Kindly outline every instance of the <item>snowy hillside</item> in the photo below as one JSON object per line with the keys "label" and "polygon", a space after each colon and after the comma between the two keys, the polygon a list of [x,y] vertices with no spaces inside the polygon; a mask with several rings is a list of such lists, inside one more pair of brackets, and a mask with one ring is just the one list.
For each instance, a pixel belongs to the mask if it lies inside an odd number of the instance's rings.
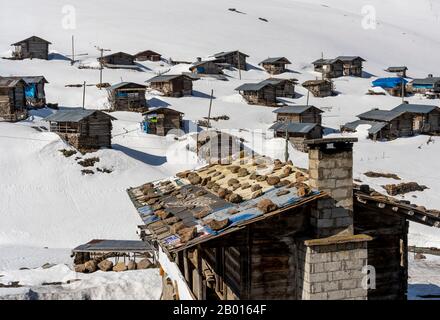
{"label": "snowy hillside", "polygon": [[[151,106],[169,106],[185,113],[185,120],[196,121],[208,115],[210,91],[214,89],[213,116],[229,115],[230,119],[212,123],[218,129],[233,129],[266,130],[275,120],[273,108],[247,105],[234,89],[243,83],[266,79],[269,75],[257,66],[260,61],[270,56],[285,56],[291,61],[290,72],[280,75],[287,78],[296,78],[301,82],[319,77],[310,63],[322,56],[358,55],[367,60],[364,66],[367,77],[361,79],[344,77],[334,80],[338,96],[319,99],[311,97],[309,102],[324,110],[323,125],[337,130],[342,124],[356,119],[356,115],[374,108],[391,109],[400,104],[401,98],[365,95],[375,77],[388,76],[384,69],[392,65],[407,65],[409,77],[424,77],[428,74],[440,75],[440,47],[439,30],[440,0],[390,0],[386,1],[318,0],[232,0],[214,1],[192,0],[163,0],[159,2],[132,0],[125,3],[113,0],[101,1],[77,0],[72,8],[57,0],[42,0],[37,7],[32,0],[6,3],[0,0],[0,28],[8,32],[0,32],[0,56],[10,56],[13,43],[35,34],[52,42],[50,61],[34,60],[15,61],[0,59],[0,76],[19,75],[44,75],[49,82],[45,89],[49,103],[58,103],[62,107],[79,107],[82,102],[82,88],[65,88],[69,84],[96,84],[99,80],[99,70],[77,68],[79,64],[94,65],[99,54],[95,46],[133,54],[148,49],[161,53],[164,58],[191,62],[218,52],[238,49],[249,55],[250,70],[243,73],[240,81],[236,71],[227,71],[228,81],[202,79],[194,83],[195,96],[191,97],[169,98],[147,94]],[[138,130],[141,116],[134,113],[120,112],[113,114],[118,120],[113,123],[113,150],[99,150],[95,155],[101,159],[96,167],[112,169],[112,174],[98,173],[88,176],[80,174],[82,169],[73,158],[65,158],[58,150],[68,147],[55,134],[34,128],[48,125],[40,120],[48,111],[35,111],[30,119],[14,124],[0,122],[0,270],[11,270],[23,267],[38,267],[45,263],[71,263],[69,254],[72,247],[94,238],[137,239],[136,228],[140,221],[125,191],[129,187],[172,175],[181,170],[197,166],[194,155],[185,149],[187,141],[176,141],[144,134]],[[428,190],[408,194],[404,198],[428,208],[440,209],[440,136],[427,146],[427,136],[400,139],[392,142],[371,142],[361,132],[356,134],[361,140],[355,147],[355,177],[381,191],[381,184],[393,182],[388,179],[372,179],[362,175],[368,170],[398,174],[404,182],[414,181],[429,186]],[[122,80],[143,83],[160,72],[177,73],[188,70],[188,65],[170,66],[163,62],[145,62],[146,72],[104,69],[104,81],[113,84]],[[411,224],[410,244],[440,247],[440,230]],[[108,109],[106,91],[89,85],[86,96],[86,108]],[[264,140],[254,148],[259,152],[281,157],[284,153],[282,141]],[[376,9],[377,25],[375,29],[363,29],[363,8],[367,4]],[[75,38],[76,53],[85,55],[79,56],[80,62],[73,66],[63,56],[70,55],[72,34]],[[290,150],[293,163],[307,167],[307,155]],[[306,104],[306,89],[298,85],[299,98],[285,100],[294,104]],[[440,105],[439,101],[412,97],[405,100],[415,103]],[[20,28],[12,27],[19,11]],[[232,12],[227,8],[235,8],[243,13]]]}

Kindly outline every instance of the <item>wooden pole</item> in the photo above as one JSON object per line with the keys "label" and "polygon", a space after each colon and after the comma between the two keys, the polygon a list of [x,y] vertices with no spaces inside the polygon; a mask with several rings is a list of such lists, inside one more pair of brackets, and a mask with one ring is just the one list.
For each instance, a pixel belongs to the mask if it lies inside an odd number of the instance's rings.
{"label": "wooden pole", "polygon": [[288,162],[289,158],[288,145],[289,140],[288,131],[288,124],[286,121],[286,126],[285,137],[286,141],[285,144],[285,162]]}
{"label": "wooden pole", "polygon": [[210,127],[210,123],[211,113],[213,98],[213,94],[214,90],[212,88],[211,92],[210,103],[209,107],[208,118],[207,129],[211,128]]}
{"label": "wooden pole", "polygon": [[239,76],[239,80],[241,80],[242,79],[241,74],[241,68],[240,57],[240,53],[241,52],[237,51],[237,56],[238,66]]}
{"label": "wooden pole", "polygon": [[100,55],[101,59],[100,60],[100,83],[99,81],[100,85],[99,88],[101,91],[102,87],[102,81],[103,65],[102,59],[103,57],[103,53],[104,49],[100,49],[101,54]]}
{"label": "wooden pole", "polygon": [[307,93],[307,101],[306,106],[309,106],[309,101],[310,91],[308,88]]}
{"label": "wooden pole", "polygon": [[75,62],[75,58],[74,43],[74,35],[72,35],[72,57],[71,64],[72,66]]}
{"label": "wooden pole", "polygon": [[402,82],[401,84],[402,88],[402,93],[401,91],[402,99],[402,105],[405,101],[405,88],[404,79],[403,77],[401,78]]}
{"label": "wooden pole", "polygon": [[86,85],[86,81],[84,81],[83,86],[83,101],[82,108],[85,109],[85,101]]}

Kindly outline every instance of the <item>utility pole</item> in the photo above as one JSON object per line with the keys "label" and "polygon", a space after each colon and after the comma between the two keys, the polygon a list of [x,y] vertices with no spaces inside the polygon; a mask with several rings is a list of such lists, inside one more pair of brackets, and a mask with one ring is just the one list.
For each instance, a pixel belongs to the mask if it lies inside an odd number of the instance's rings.
{"label": "utility pole", "polygon": [[401,91],[402,99],[402,105],[405,101],[405,86],[404,79],[403,77],[401,78],[402,82],[401,84],[402,88],[402,93]]}
{"label": "utility pole", "polygon": [[238,66],[239,76],[239,80],[241,80],[242,79],[241,74],[241,66],[240,57],[240,53],[241,52],[237,51],[237,56]]}
{"label": "utility pole", "polygon": [[289,158],[288,143],[289,143],[288,128],[288,123],[286,123],[285,140],[286,140],[285,143],[285,162],[288,162]]}
{"label": "utility pole", "polygon": [[75,61],[75,57],[74,44],[74,35],[72,35],[72,45],[71,43],[72,47],[72,56],[71,65],[73,65]]}
{"label": "utility pole", "polygon": [[209,107],[208,118],[207,129],[211,128],[210,127],[211,111],[213,99],[213,94],[214,90],[212,88],[211,92],[210,103]]}
{"label": "utility pole", "polygon": [[307,101],[306,106],[309,106],[309,101],[310,91],[308,88],[307,93]]}
{"label": "utility pole", "polygon": [[83,99],[82,108],[85,109],[85,102],[86,86],[86,81],[84,81],[83,86]]}
{"label": "utility pole", "polygon": [[110,49],[106,49],[95,46],[95,47],[99,52],[100,50],[100,80],[99,84],[100,84],[99,88],[101,91],[102,87],[102,82],[103,66],[103,61],[102,63],[103,55],[104,51],[111,51]]}

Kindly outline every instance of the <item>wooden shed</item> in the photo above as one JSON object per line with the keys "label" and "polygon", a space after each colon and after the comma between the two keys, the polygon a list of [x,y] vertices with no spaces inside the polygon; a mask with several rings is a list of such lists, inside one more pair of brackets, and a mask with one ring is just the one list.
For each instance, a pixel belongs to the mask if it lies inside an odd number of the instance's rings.
{"label": "wooden shed", "polygon": [[118,52],[112,54],[101,57],[98,58],[98,61],[104,66],[110,68],[116,68],[122,66],[131,66],[135,64],[134,60],[136,60],[134,56],[127,53],[122,52]]}
{"label": "wooden shed", "polygon": [[275,93],[276,97],[278,97],[295,98],[296,94],[295,93],[295,86],[297,83],[297,79],[290,79],[272,78],[268,78],[268,79],[261,81],[260,84],[270,84],[274,86],[275,88]]}
{"label": "wooden shed", "polygon": [[322,138],[323,134],[323,130],[320,124],[314,123],[296,122],[280,121],[273,124],[269,129],[274,131],[274,136],[284,138],[287,136],[291,144],[298,150],[302,152],[308,152],[308,147],[305,142],[306,140]]}
{"label": "wooden shed", "polygon": [[111,140],[112,120],[116,120],[115,118],[99,110],[91,110],[76,108],[72,109],[60,110],[45,118],[45,121],[48,121],[50,125],[50,131],[58,134],[61,138],[74,147],[78,149],[88,149],[111,148]]}
{"label": "wooden shed", "polygon": [[152,89],[160,91],[163,95],[173,97],[182,97],[186,95],[192,95],[193,85],[193,81],[198,79],[183,74],[177,75],[168,75],[160,75],[152,78],[147,81]]}
{"label": "wooden shed", "polygon": [[214,56],[216,62],[223,64],[228,64],[238,69],[245,70],[247,70],[247,62],[246,60],[249,56],[237,50],[234,51],[222,52],[213,55],[213,58]]}
{"label": "wooden shed", "polygon": [[310,80],[306,81],[301,85],[305,88],[312,93],[314,97],[326,97],[334,95],[333,86],[332,80],[328,80],[324,79],[326,80]]}
{"label": "wooden shed", "polygon": [[435,77],[431,75],[429,75],[429,76],[425,78],[415,79],[411,82],[409,86],[409,90],[413,93],[418,93],[422,94],[433,93],[439,95],[440,93],[440,77]]}
{"label": "wooden shed", "polygon": [[18,59],[41,59],[48,60],[50,42],[36,36],[31,36],[31,37],[10,45],[15,47],[13,53],[13,58]]}
{"label": "wooden shed", "polygon": [[286,65],[291,64],[291,63],[287,58],[283,57],[277,57],[273,58],[268,58],[259,63],[259,65],[263,67],[269,74],[274,75],[280,74],[286,71]]}
{"label": "wooden shed", "polygon": [[183,128],[183,113],[173,109],[164,107],[159,107],[142,114],[146,117],[142,123],[142,127],[143,131],[149,134],[153,134],[161,136],[165,136],[170,130]]}
{"label": "wooden shed", "polygon": [[392,67],[388,67],[385,71],[387,72],[396,74],[397,77],[401,77],[406,78],[407,76],[407,72],[408,68],[405,66],[396,66]]}
{"label": "wooden shed", "polygon": [[145,95],[146,90],[146,86],[140,84],[129,82],[120,82],[122,83],[115,84],[108,88],[107,88],[109,97],[110,109],[112,111],[128,111],[143,112],[148,111],[148,107]]}
{"label": "wooden shed", "polygon": [[207,74],[207,75],[211,74],[212,75],[223,74],[221,67],[216,63],[213,61],[198,61],[194,63],[189,67],[190,71],[195,74]]}
{"label": "wooden shed", "polygon": [[137,53],[134,58],[138,61],[161,61],[161,54],[158,53],[151,50],[148,50]]}
{"label": "wooden shed", "polygon": [[321,125],[322,123],[322,115],[323,111],[315,106],[309,105],[293,105],[291,106],[287,106],[279,108],[273,111],[276,115],[276,121],[279,122],[307,123],[313,123]]}
{"label": "wooden shed", "polygon": [[25,89],[26,83],[20,78],[0,78],[0,117],[5,121],[9,121],[13,122],[25,119],[27,116],[26,106]]}
{"label": "wooden shed", "polygon": [[[299,169],[290,164],[260,156],[238,158],[228,165],[212,164],[194,171],[180,172],[174,177],[147,183],[127,191],[144,224],[140,226],[140,238],[162,252],[159,261],[163,277],[164,299],[176,299],[183,293],[199,300],[329,300],[406,299],[408,260],[408,220],[434,227],[440,227],[440,218],[430,211],[378,193],[366,186],[359,187],[353,184],[353,143],[358,140],[352,138],[308,139],[309,157],[309,170]],[[363,285],[364,268],[374,262],[376,273],[376,287]],[[173,286],[178,279],[178,286]]]}
{"label": "wooden shed", "polygon": [[364,59],[358,56],[340,56],[333,59],[319,59],[313,62],[314,67],[316,71],[322,73],[325,79],[336,78],[344,76],[362,77],[363,69],[363,65]]}
{"label": "wooden shed", "polygon": [[26,107],[39,108],[46,106],[45,84],[50,83],[42,76],[15,76],[13,77],[6,77],[9,79],[22,79],[26,83],[25,88]]}
{"label": "wooden shed", "polygon": [[343,65],[343,75],[346,76],[362,77],[363,75],[363,64],[366,60],[358,56],[340,56],[335,59],[342,61]]}
{"label": "wooden shed", "polygon": [[250,104],[262,105],[269,106],[273,106],[271,107],[277,106],[276,91],[275,86],[269,83],[264,83],[247,83],[240,86],[234,89],[239,92],[246,101]]}

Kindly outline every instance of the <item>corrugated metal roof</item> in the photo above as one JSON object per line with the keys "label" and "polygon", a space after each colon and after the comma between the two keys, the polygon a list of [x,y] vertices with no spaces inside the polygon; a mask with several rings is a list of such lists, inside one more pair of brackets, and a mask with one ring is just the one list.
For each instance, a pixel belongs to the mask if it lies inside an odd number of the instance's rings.
{"label": "corrugated metal roof", "polygon": [[287,132],[292,133],[308,133],[312,131],[319,124],[313,123],[301,123],[281,122],[276,122],[276,123],[272,125],[269,129],[279,132],[285,132],[287,128]]}
{"label": "corrugated metal roof", "polygon": [[426,77],[428,78],[420,79],[414,79],[412,82],[413,85],[434,85],[439,82],[440,82],[440,77]]}
{"label": "corrugated metal roof", "polygon": [[237,91],[258,91],[262,89],[267,86],[271,86],[273,84],[261,82],[259,83],[246,83],[240,86],[235,89]]}
{"label": "corrugated metal roof", "polygon": [[153,250],[153,247],[149,244],[143,241],[129,240],[112,240],[94,239],[85,244],[78,246],[71,251],[76,252],[144,252],[148,251]]}
{"label": "corrugated metal roof", "polygon": [[88,117],[96,112],[102,112],[113,120],[117,119],[101,111],[97,110],[86,109],[78,108],[71,108],[73,109],[64,110],[60,110],[45,118],[44,119],[45,121],[62,122],[78,122]]}
{"label": "corrugated metal roof", "polygon": [[431,105],[411,104],[402,104],[391,110],[394,112],[404,112],[421,113],[426,114],[431,112],[436,109],[440,109],[438,108],[440,107]]}
{"label": "corrugated metal roof", "polygon": [[146,86],[144,85],[131,82],[121,82],[116,84],[115,84],[107,88],[109,90],[114,90],[122,88],[128,85],[134,85],[139,88],[146,88]]}
{"label": "corrugated metal roof", "polygon": [[295,105],[291,106],[285,106],[277,109],[272,112],[277,113],[283,113],[300,114],[312,108],[316,109],[319,113],[323,113],[324,111],[321,110],[312,105]]}
{"label": "corrugated metal roof", "polygon": [[394,111],[390,111],[375,109],[366,112],[359,115],[358,116],[359,118],[365,120],[372,120],[389,122],[406,112]]}
{"label": "corrugated metal roof", "polygon": [[283,62],[288,64],[292,64],[291,63],[287,58],[283,57],[274,57],[272,58],[268,58],[264,60],[259,63],[260,65],[264,63],[268,63]]}

